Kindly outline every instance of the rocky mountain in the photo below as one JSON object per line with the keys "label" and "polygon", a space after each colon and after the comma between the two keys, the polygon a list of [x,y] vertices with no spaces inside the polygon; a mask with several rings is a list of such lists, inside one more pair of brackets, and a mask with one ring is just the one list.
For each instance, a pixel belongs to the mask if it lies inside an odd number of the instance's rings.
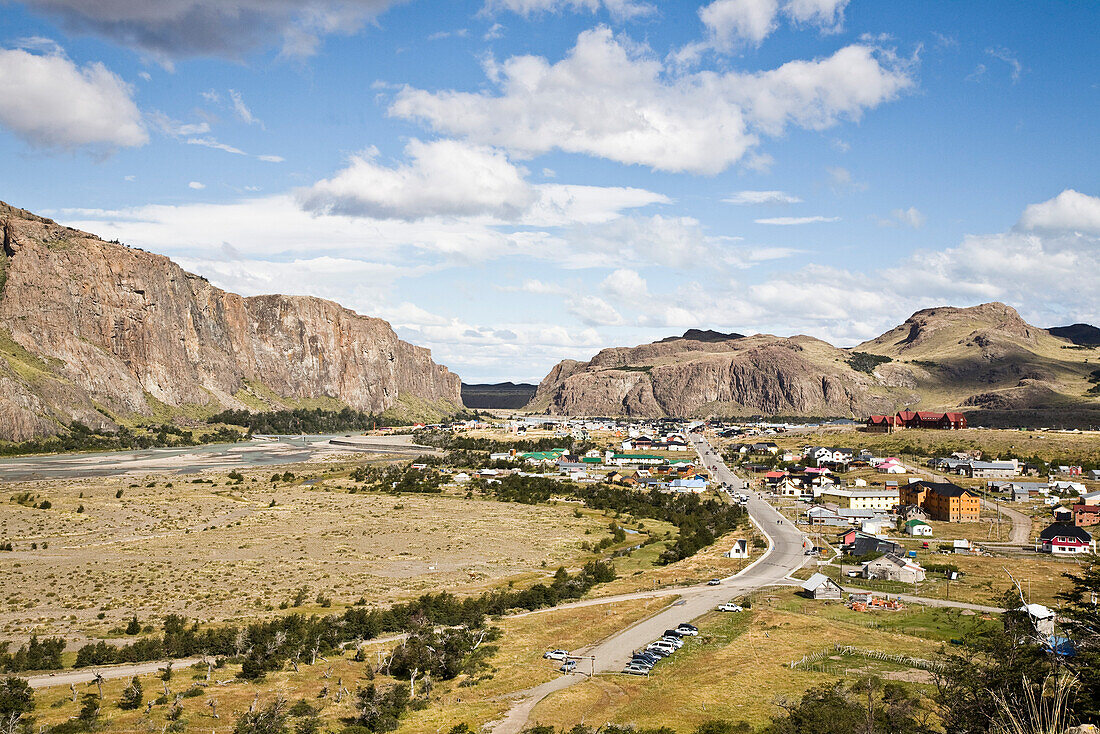
{"label": "rocky mountain", "polygon": [[1024,321],[1014,309],[997,302],[969,308],[936,308],[918,312],[891,331],[851,349],[841,349],[811,337],[744,336],[692,330],[683,335],[636,347],[604,349],[588,362],[562,361],[546,375],[528,409],[555,414],[650,416],[761,415],[847,416],[859,418],[873,412],[892,412],[903,407],[931,410],[961,409],[992,422],[1019,422],[1019,411],[1069,411],[1086,419],[1100,420],[1100,401],[1092,379],[1100,349],[1083,348]]}
{"label": "rocky mountain", "polygon": [[1092,325],[1082,323],[1079,323],[1068,326],[1047,328],[1047,332],[1054,336],[1066,339],[1079,346],[1100,346],[1100,328]]}
{"label": "rocky mountain", "polygon": [[462,400],[465,407],[475,409],[522,409],[534,396],[538,387],[532,384],[504,382],[492,384],[462,384],[461,389]]}
{"label": "rocky mountain", "polygon": [[109,242],[0,202],[0,439],[17,441],[56,433],[74,420],[107,431],[133,419],[199,416],[228,408],[260,410],[307,406],[347,406],[368,412],[453,410],[461,406],[459,377],[432,361],[430,351],[399,340],[387,322],[359,314],[319,298],[274,295],[245,298],[216,288],[200,276],[186,272],[168,258]]}

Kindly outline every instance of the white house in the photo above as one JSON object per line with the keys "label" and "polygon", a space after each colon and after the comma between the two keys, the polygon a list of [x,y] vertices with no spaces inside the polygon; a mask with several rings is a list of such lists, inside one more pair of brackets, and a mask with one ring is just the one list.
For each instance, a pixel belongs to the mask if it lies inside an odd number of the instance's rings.
{"label": "white house", "polygon": [[933,533],[933,529],[929,524],[918,519],[913,519],[905,522],[905,532],[912,536],[932,537]]}
{"label": "white house", "polygon": [[925,580],[925,570],[917,563],[903,556],[892,553],[888,553],[863,565],[863,578],[896,581],[906,583],[915,583]]}
{"label": "white house", "polygon": [[675,491],[700,493],[706,490],[707,484],[705,480],[700,478],[680,478],[672,481],[670,486]]}
{"label": "white house", "polygon": [[725,557],[735,559],[745,559],[749,557],[747,540],[743,539],[736,539],[732,548],[724,554]]}
{"label": "white house", "polygon": [[801,583],[802,590],[815,599],[833,599],[838,600],[842,598],[842,588],[835,582],[826,575],[819,573],[814,573],[810,578]]}

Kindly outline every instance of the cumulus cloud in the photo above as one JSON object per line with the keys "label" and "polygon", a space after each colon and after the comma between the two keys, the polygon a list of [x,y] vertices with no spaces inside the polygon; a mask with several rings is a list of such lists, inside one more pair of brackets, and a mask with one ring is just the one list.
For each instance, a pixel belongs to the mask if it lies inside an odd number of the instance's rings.
{"label": "cumulus cloud", "polygon": [[784,226],[790,226],[817,223],[829,223],[839,221],[840,217],[830,217],[815,215],[816,216],[796,217],[779,217],[755,219],[754,222],[758,224]]}
{"label": "cumulus cloud", "polygon": [[721,201],[736,205],[760,205],[801,203],[803,199],[782,191],[768,190],[763,191],[743,190],[732,194]]}
{"label": "cumulus cloud", "polygon": [[191,181],[188,185],[189,188],[193,190],[201,190],[206,188],[205,184],[197,181]]}
{"label": "cumulus cloud", "polygon": [[1027,230],[1056,230],[1075,231],[1100,234],[1100,197],[1089,196],[1072,189],[1066,189],[1055,198],[1041,203],[1029,205],[1024,211],[1019,222],[1020,227]]}
{"label": "cumulus cloud", "polygon": [[378,162],[378,150],[372,149],[353,157],[349,165],[332,178],[320,181],[300,193],[301,205],[309,211],[379,218],[412,220],[433,216],[467,216],[484,214],[508,218],[515,217],[533,203],[535,195],[520,170],[510,163],[502,151],[451,140],[427,142],[412,140],[405,149],[409,162],[390,167]]}
{"label": "cumulus cloud", "polygon": [[120,148],[142,146],[148,142],[148,134],[140,112],[133,99],[131,87],[101,63],[96,62],[80,67],[56,50],[46,54],[37,54],[19,49],[0,49],[0,96],[4,101],[0,106],[0,124],[30,145],[38,148],[68,150],[86,147],[108,151]]}
{"label": "cumulus cloud", "polygon": [[490,60],[485,65],[487,76],[498,88],[497,92],[428,91],[405,86],[388,109],[395,116],[423,121],[435,129],[480,144],[505,148],[514,155],[533,156],[556,149],[664,170],[714,174],[745,158],[758,144],[760,134],[779,135],[790,125],[821,131],[845,119],[858,120],[864,112],[896,97],[914,84],[908,67],[891,54],[864,44],[844,47],[831,56],[810,61],[793,61],[772,70],[755,73],[676,73],[643,49],[615,37],[606,26],[581,33],[574,48],[557,64],[536,56],[517,56],[500,63]]}
{"label": "cumulus cloud", "polygon": [[587,295],[567,299],[567,311],[584,324],[590,326],[618,326],[624,323],[623,317],[605,300],[597,296]]}
{"label": "cumulus cloud", "polygon": [[914,207],[910,207],[906,209],[894,209],[891,213],[891,218],[885,221],[889,224],[898,224],[916,229],[920,228],[924,225],[926,218],[924,214]]}
{"label": "cumulus cloud", "polygon": [[280,43],[284,55],[300,57],[314,54],[323,36],[338,33],[347,34],[356,32],[366,20],[373,18],[394,4],[396,0],[315,0],[305,3],[294,0],[159,0],[155,2],[120,2],[116,0],[28,0],[27,5],[56,19],[71,32],[96,34],[123,45],[145,51],[167,60],[180,57],[211,56],[238,58],[249,52]]}
{"label": "cumulus cloud", "polygon": [[681,58],[690,57],[708,49],[727,51],[744,42],[759,46],[778,26],[781,13],[797,25],[813,25],[825,32],[837,32],[842,28],[844,11],[850,0],[788,0],[781,6],[779,0],[715,0],[699,9],[699,16],[707,31],[707,41],[693,45]]}

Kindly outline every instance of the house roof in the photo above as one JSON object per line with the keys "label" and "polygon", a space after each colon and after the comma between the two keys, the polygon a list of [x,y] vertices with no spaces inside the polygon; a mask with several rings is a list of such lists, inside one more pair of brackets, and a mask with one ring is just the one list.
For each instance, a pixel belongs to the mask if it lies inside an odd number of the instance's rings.
{"label": "house roof", "polygon": [[801,588],[806,591],[813,591],[824,584],[830,584],[837,585],[829,577],[816,571],[812,576],[801,584]]}
{"label": "house roof", "polygon": [[909,486],[917,485],[944,497],[959,497],[965,495],[976,497],[977,495],[971,491],[949,482],[933,482],[922,480],[910,484]]}
{"label": "house roof", "polygon": [[1091,543],[1092,537],[1088,532],[1081,528],[1069,523],[1053,523],[1042,531],[1039,536],[1040,541],[1049,541],[1059,537],[1070,537],[1085,543]]}
{"label": "house roof", "polygon": [[913,519],[906,522],[904,526],[906,527],[923,526],[929,526],[929,524],[918,519]]}

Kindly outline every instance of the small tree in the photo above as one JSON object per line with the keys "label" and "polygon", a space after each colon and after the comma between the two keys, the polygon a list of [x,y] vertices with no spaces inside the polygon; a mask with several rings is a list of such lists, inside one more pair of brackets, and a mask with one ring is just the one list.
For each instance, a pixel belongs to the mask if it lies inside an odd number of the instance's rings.
{"label": "small tree", "polygon": [[134,710],[140,707],[143,701],[143,689],[137,677],[134,677],[131,682],[123,691],[118,705],[120,709],[127,710]]}
{"label": "small tree", "polygon": [[135,613],[135,615],[131,618],[124,632],[128,635],[136,635],[140,633],[141,629],[141,625]]}
{"label": "small tree", "polygon": [[25,680],[10,675],[0,683],[0,734],[14,734],[21,729],[29,728],[32,720],[28,717],[34,708],[33,691]]}
{"label": "small tree", "polygon": [[81,706],[78,714],[77,719],[83,727],[88,730],[94,729],[98,726],[101,707],[101,700],[99,696],[88,692],[81,697]]}
{"label": "small tree", "polygon": [[285,701],[281,699],[277,699],[266,707],[256,711],[249,711],[243,714],[238,718],[233,730],[234,734],[284,734],[288,731]]}

